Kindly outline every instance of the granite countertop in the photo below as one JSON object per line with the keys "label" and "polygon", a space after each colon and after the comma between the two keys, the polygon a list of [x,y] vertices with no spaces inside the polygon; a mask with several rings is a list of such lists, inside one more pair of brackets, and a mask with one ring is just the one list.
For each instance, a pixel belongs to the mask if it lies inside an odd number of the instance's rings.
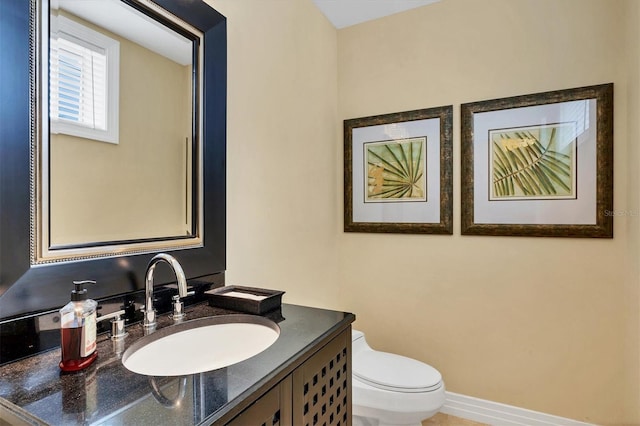
{"label": "granite countertop", "polygon": [[[61,373],[59,369],[60,349],[56,349],[0,367],[0,408],[11,410],[28,424],[74,425],[81,424],[151,424],[194,425],[214,423],[257,389],[276,376],[306,351],[333,333],[348,326],[355,318],[352,314],[321,309],[284,304],[281,311],[270,317],[281,327],[280,337],[273,345],[261,353],[240,363],[213,371],[180,377],[151,377],[129,372],[120,361],[124,350],[143,335],[141,323],[126,327],[129,334],[122,342],[111,341],[107,335],[98,336],[98,358],[88,369],[75,373]],[[202,304],[186,308],[187,320],[209,316],[238,313]],[[172,325],[167,314],[158,318],[159,328]],[[24,411],[34,417],[25,420]]]}

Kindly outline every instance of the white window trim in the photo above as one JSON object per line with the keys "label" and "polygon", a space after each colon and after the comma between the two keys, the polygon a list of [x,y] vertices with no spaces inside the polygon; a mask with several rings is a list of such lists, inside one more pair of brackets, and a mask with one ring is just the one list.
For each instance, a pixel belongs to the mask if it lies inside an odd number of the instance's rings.
{"label": "white window trim", "polygon": [[52,119],[50,125],[50,132],[56,134],[60,133],[109,143],[118,144],[119,140],[119,51],[120,45],[118,41],[63,16],[59,15],[51,18],[51,33],[52,37],[61,32],[72,35],[77,38],[105,49],[107,60],[107,121],[107,130],[93,129],[70,122]]}

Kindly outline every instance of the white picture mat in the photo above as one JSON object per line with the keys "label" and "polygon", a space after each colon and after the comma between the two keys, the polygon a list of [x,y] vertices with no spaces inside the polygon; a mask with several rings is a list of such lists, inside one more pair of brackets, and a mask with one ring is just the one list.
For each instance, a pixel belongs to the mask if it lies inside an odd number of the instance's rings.
{"label": "white picture mat", "polygon": [[[478,113],[473,115],[474,195],[474,224],[568,224],[591,225],[596,224],[596,186],[597,162],[596,99],[590,99],[544,105]],[[577,198],[569,200],[523,200],[489,201],[489,152],[488,139],[489,131],[495,129],[534,125],[541,125],[577,121]]]}
{"label": "white picture mat", "polygon": [[[380,125],[354,128],[352,132],[352,184],[353,222],[392,223],[440,223],[440,118],[427,119]],[[402,139],[427,136],[426,152],[427,156],[426,170],[427,174],[427,202],[365,203],[364,188],[362,181],[364,177],[364,143],[391,140]]]}

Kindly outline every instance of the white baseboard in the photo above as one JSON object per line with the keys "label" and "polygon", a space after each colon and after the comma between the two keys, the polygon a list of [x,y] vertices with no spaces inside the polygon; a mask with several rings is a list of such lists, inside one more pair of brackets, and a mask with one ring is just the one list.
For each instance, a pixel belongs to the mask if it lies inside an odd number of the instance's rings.
{"label": "white baseboard", "polygon": [[463,395],[450,392],[446,392],[446,401],[443,407],[440,411],[443,413],[469,420],[475,421],[497,426],[580,426],[593,425],[579,421],[556,416],[508,405]]}

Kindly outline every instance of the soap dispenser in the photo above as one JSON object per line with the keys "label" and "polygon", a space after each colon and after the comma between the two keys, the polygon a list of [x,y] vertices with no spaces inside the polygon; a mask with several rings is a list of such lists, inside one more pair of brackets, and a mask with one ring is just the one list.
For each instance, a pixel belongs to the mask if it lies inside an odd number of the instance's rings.
{"label": "soap dispenser", "polygon": [[83,287],[88,284],[96,284],[95,280],[73,281],[75,289],[71,291],[71,301],[60,310],[61,320],[61,339],[62,359],[59,365],[61,370],[66,372],[82,370],[90,365],[97,358],[96,345],[96,314],[97,302],[87,297],[87,290]]}

